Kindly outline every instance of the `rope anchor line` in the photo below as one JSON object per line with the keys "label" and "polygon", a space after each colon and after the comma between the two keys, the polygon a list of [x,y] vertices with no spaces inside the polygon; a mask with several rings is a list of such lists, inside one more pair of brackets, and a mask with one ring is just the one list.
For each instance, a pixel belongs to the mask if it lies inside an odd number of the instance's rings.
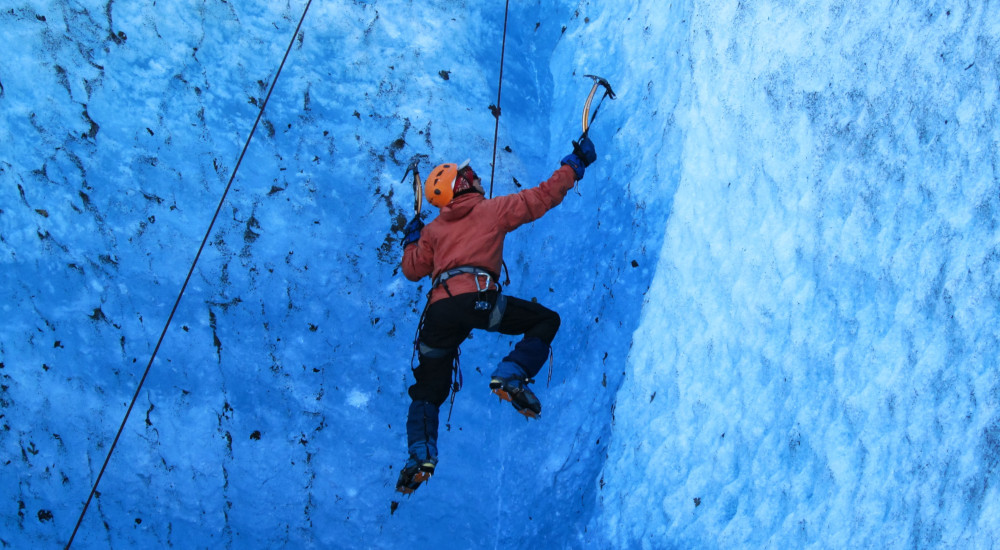
{"label": "rope anchor line", "polygon": [[97,491],[99,485],[138,398],[168,329],[171,323],[201,255],[206,245],[252,139],[259,124],[280,75],[302,26],[312,1],[308,0],[303,10],[301,17],[271,84],[240,154],[202,241],[197,251],[171,311],[166,321],[141,378],[91,490],[65,548],[69,550],[79,530],[86,513]]}
{"label": "rope anchor line", "polygon": [[489,106],[491,112],[495,119],[495,129],[491,168],[490,189],[489,197],[492,198],[493,194],[493,186],[495,171],[499,124],[499,118],[501,114],[501,97],[506,39],[509,8],[509,0],[506,0],[505,11],[502,42],[497,99],[496,104]]}

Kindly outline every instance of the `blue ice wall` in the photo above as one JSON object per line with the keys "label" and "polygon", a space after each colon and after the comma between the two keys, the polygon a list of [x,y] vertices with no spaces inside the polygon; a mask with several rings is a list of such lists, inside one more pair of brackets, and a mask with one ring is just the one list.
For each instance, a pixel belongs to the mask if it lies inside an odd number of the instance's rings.
{"label": "blue ice wall", "polygon": [[[413,498],[400,498],[393,485],[405,455],[404,421],[412,340],[428,283],[409,284],[398,271],[400,226],[412,213],[412,189],[399,181],[413,155],[425,155],[424,167],[468,157],[482,174],[490,173],[504,13],[500,6],[338,1],[313,3],[127,424],[73,546],[82,547],[398,547],[402,541],[447,547],[505,546],[532,534],[558,545],[592,513],[613,403],[662,234],[665,200],[615,177],[616,135],[628,112],[607,105],[592,134],[603,157],[562,207],[508,239],[509,294],[537,299],[562,313],[564,325],[555,349],[552,380],[538,390],[546,405],[545,421],[531,424],[488,394],[486,374],[514,341],[480,334],[463,347],[464,384],[442,438],[439,474]],[[174,2],[153,5],[38,1],[0,11],[5,35],[15,47],[0,64],[3,93],[0,230],[6,278],[2,359],[4,529],[0,542],[17,547],[66,543],[147,364],[305,5],[290,3]],[[590,82],[583,73],[614,71],[614,60],[576,64],[571,52],[552,63],[557,44],[587,41],[588,16],[573,5],[514,5],[509,16],[494,193],[512,193],[548,177],[580,132],[580,113]]]}
{"label": "blue ice wall", "polygon": [[675,116],[682,128],[681,173],[664,243],[616,405],[613,434],[602,476],[601,509],[589,525],[610,548],[992,548],[999,534],[997,480],[1000,379],[997,372],[998,252],[998,42],[1000,9],[987,3],[965,5],[813,1],[791,5],[769,2],[696,2],[689,14],[687,77]]}
{"label": "blue ice wall", "polygon": [[[529,423],[487,392],[487,374],[514,341],[480,333],[463,345],[464,388],[442,417],[441,462],[434,478],[408,499],[392,490],[405,454],[404,422],[412,339],[429,283],[409,283],[398,271],[399,229],[412,214],[413,190],[399,180],[413,155],[426,155],[423,166],[469,158],[482,175],[491,171],[504,13],[502,3],[314,1],[150,372],[73,547],[295,548],[673,548],[844,547],[991,548],[998,535],[997,217],[998,7],[811,0],[792,6],[774,2],[512,2],[509,17],[493,193],[510,194],[546,178],[578,137],[590,73],[609,78],[619,98],[605,101],[591,133],[600,157],[561,206],[507,238],[508,293],[543,303],[562,314],[550,379],[537,380],[544,419]],[[8,51],[0,60],[0,252],[5,275],[0,351],[0,484],[4,495],[0,547],[65,545],[150,357],[304,7],[304,3],[193,1],[145,4],[31,0],[0,9]]]}

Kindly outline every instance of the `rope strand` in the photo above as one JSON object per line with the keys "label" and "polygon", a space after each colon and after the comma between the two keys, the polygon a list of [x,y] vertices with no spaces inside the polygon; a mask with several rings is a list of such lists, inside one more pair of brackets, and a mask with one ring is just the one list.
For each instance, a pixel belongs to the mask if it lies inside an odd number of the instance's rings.
{"label": "rope strand", "polygon": [[119,428],[115,436],[101,468],[65,548],[69,550],[81,525],[85,515],[100,483],[140,393],[169,327],[204,249],[234,181],[238,170],[246,153],[279,77],[304,21],[312,0],[308,0],[294,33],[256,118],[219,202],[219,203],[197,252],[171,311],[160,335]]}
{"label": "rope strand", "polygon": [[493,112],[495,119],[495,131],[493,149],[493,156],[491,168],[490,192],[489,197],[492,198],[493,194],[493,186],[496,163],[496,155],[498,138],[499,120],[501,112],[500,107],[503,73],[508,14],[509,10],[509,0],[506,1],[501,54],[500,69],[498,85],[497,103]]}

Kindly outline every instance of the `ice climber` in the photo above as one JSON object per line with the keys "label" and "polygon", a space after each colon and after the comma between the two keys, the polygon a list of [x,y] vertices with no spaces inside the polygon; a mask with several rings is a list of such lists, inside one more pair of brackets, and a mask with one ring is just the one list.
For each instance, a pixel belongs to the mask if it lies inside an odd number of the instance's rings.
{"label": "ice climber", "polygon": [[547,181],[516,194],[487,199],[478,176],[468,163],[435,166],[423,187],[428,201],[440,209],[438,217],[425,226],[417,215],[404,228],[402,272],[412,282],[431,275],[432,287],[418,333],[417,348],[419,363],[413,370],[416,382],[408,388],[412,400],[407,419],[408,459],[398,478],[397,491],[410,494],[433,474],[438,461],[437,445],[439,409],[451,392],[453,367],[460,345],[474,329],[524,336],[491,373],[490,389],[528,418],[538,418],[542,406],[528,385],[543,366],[561,321],[557,313],[535,302],[503,295],[497,281],[501,268],[505,235],[522,225],[535,220],[560,203],[596,157],[593,143],[585,135]]}

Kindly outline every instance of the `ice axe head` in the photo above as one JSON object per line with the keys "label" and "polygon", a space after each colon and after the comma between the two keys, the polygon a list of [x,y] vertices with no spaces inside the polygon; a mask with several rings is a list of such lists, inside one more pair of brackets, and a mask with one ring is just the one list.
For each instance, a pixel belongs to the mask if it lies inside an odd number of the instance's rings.
{"label": "ice axe head", "polygon": [[602,77],[594,75],[585,75],[585,77],[592,78],[595,82],[594,87],[600,86],[605,88],[606,92],[605,92],[611,99],[615,99],[616,97],[609,82]]}
{"label": "ice axe head", "polygon": [[[601,102],[603,102],[604,97],[610,97],[613,101],[616,97],[614,92],[608,81],[602,77],[594,75],[584,75],[594,80],[594,83],[584,106],[582,124],[583,136],[587,135],[590,125],[596,117]],[[592,116],[590,114],[590,107],[595,94],[599,87],[603,87],[605,91],[601,99]]]}

